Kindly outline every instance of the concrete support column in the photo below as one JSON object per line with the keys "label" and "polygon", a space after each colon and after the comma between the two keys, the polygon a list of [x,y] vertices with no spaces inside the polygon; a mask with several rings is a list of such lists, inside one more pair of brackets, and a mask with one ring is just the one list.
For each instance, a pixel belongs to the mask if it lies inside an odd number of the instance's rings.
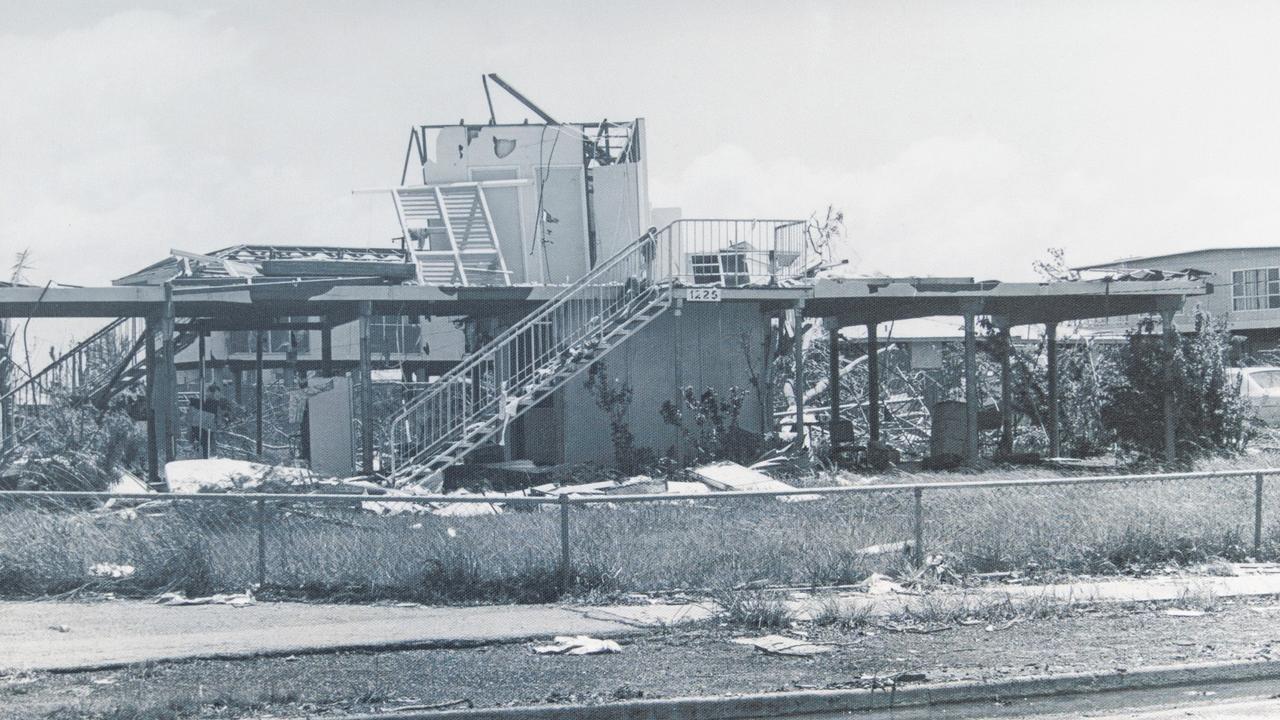
{"label": "concrete support column", "polygon": [[1061,454],[1059,423],[1058,394],[1058,351],[1057,332],[1058,322],[1045,323],[1047,361],[1046,378],[1048,393],[1048,409],[1045,425],[1046,434],[1048,438],[1050,456],[1057,457]]}
{"label": "concrete support column", "polygon": [[803,441],[805,433],[804,418],[804,411],[805,405],[804,394],[805,382],[803,341],[805,332],[804,325],[803,302],[798,302],[794,310],[794,341],[793,352],[794,366],[793,393],[796,413],[794,429],[798,441]]}
{"label": "concrete support column", "polygon": [[1177,461],[1176,430],[1177,421],[1176,402],[1172,387],[1174,375],[1174,364],[1177,353],[1178,337],[1174,321],[1175,309],[1161,310],[1162,330],[1164,342],[1164,373],[1165,387],[1162,400],[1163,408],[1164,442],[1164,458],[1167,463],[1173,463]]}
{"label": "concrete support column", "polygon": [[868,428],[868,441],[877,443],[881,441],[880,373],[878,331],[878,323],[872,322],[867,325],[867,354]]}
{"label": "concrete support column", "polygon": [[966,407],[966,434],[965,459],[971,463],[979,458],[979,440],[978,421],[979,405],[977,377],[975,310],[964,313],[964,376]]}
{"label": "concrete support column", "polygon": [[361,301],[360,306],[359,322],[360,384],[361,440],[362,460],[362,469],[365,474],[373,474],[372,380],[372,373],[370,349],[370,323],[372,312],[370,301]]}

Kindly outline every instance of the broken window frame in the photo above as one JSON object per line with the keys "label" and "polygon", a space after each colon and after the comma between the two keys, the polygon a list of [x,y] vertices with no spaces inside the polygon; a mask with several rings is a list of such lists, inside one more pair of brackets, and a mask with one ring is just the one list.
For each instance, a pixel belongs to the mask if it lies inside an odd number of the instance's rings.
{"label": "broken window frame", "polygon": [[724,287],[741,287],[751,284],[751,276],[747,252],[743,250],[724,250],[710,253],[690,253],[689,264],[693,285],[720,285]]}
{"label": "broken window frame", "polygon": [[371,355],[415,355],[421,353],[421,341],[420,328],[415,318],[403,315],[372,315],[369,324],[369,346]]}
{"label": "broken window frame", "polygon": [[[292,330],[286,329],[268,329],[264,337],[264,354],[286,354],[291,342],[290,333],[295,334],[298,354],[310,353],[310,331],[305,329]],[[225,351],[229,354],[251,354],[256,352],[255,341],[253,336],[254,330],[234,330],[228,332]],[[284,320],[289,323],[307,323],[313,320],[308,316],[292,316]]]}

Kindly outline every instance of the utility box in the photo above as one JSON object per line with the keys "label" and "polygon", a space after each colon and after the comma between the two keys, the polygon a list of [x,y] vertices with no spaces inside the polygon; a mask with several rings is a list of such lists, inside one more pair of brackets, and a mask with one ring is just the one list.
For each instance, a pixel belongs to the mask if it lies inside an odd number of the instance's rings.
{"label": "utility box", "polygon": [[963,456],[966,451],[966,426],[967,422],[966,403],[958,400],[943,400],[936,403],[932,409],[931,440],[930,453],[932,457],[955,456]]}
{"label": "utility box", "polygon": [[336,477],[349,477],[355,473],[354,460],[352,383],[348,377],[335,377],[326,379],[312,379],[312,386],[320,390],[307,398],[308,419],[310,442],[310,467],[318,475]]}

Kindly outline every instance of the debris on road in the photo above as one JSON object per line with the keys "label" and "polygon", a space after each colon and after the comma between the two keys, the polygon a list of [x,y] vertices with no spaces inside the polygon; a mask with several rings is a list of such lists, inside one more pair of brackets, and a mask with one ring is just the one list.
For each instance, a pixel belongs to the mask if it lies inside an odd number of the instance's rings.
{"label": "debris on road", "polygon": [[859,590],[868,594],[876,595],[893,594],[908,594],[906,588],[889,577],[879,573],[873,573],[855,585],[855,589]]}
{"label": "debris on road", "polygon": [[216,594],[209,596],[190,598],[179,592],[170,592],[162,594],[155,603],[167,606],[215,605],[228,605],[234,607],[245,607],[256,603],[250,592],[246,591],[245,593],[233,594]]}
{"label": "debris on road", "polygon": [[588,655],[622,653],[622,648],[618,643],[612,640],[592,638],[588,636],[580,635],[578,636],[556,636],[553,644],[533,647],[534,653],[542,655],[550,654],[561,655]]}
{"label": "debris on road", "polygon": [[1164,614],[1173,617],[1200,617],[1206,615],[1205,611],[1198,610],[1182,609],[1173,608],[1171,609],[1167,609]]}
{"label": "debris on road", "polygon": [[130,577],[135,573],[136,569],[133,565],[129,565],[109,563],[97,563],[90,567],[90,574],[96,577],[119,579]]}
{"label": "debris on road", "polygon": [[830,644],[813,642],[774,634],[755,638],[737,638],[730,641],[736,644],[751,646],[767,654],[806,657],[834,652],[835,646]]}
{"label": "debris on road", "polygon": [[314,483],[317,477],[308,469],[276,465],[269,465],[228,458],[209,458],[171,461],[165,465],[165,477],[172,492],[179,493],[233,492],[243,490],[261,489],[268,485],[285,488],[290,486]]}
{"label": "debris on road", "polygon": [[861,556],[869,556],[882,555],[894,553],[903,554],[907,554],[911,551],[912,545],[911,541],[902,541],[900,542],[873,545],[856,550],[853,554]]}

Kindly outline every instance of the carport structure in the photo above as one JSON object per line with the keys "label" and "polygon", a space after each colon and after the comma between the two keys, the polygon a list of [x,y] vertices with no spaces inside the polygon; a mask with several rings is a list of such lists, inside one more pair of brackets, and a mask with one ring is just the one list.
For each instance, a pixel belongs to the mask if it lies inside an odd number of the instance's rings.
{"label": "carport structure", "polygon": [[[369,319],[375,315],[523,318],[554,299],[562,288],[553,285],[456,287],[389,283],[367,278],[286,279],[189,286],[171,284],[109,287],[0,287],[0,318],[143,318],[146,326],[146,379],[149,475],[157,482],[165,459],[174,458],[176,391],[175,338],[182,330],[199,334],[223,330],[315,329],[323,333],[321,376],[334,374],[328,337],[333,327],[356,320],[360,322],[360,355],[356,373],[364,413],[360,445],[365,472],[374,470],[374,420],[368,417],[373,363],[369,347]],[[1044,325],[1048,342],[1049,433],[1051,452],[1058,455],[1057,380],[1057,326],[1064,321],[1122,315],[1160,315],[1167,345],[1172,350],[1176,337],[1172,319],[1186,298],[1212,291],[1204,282],[1187,280],[1026,283],[975,282],[968,278],[818,278],[767,286],[718,288],[716,303],[752,305],[771,315],[790,310],[800,318],[824,318],[833,337],[844,327],[866,325],[869,357],[878,357],[877,324],[907,318],[950,316],[963,317],[968,458],[978,457],[975,318],[988,316],[1007,338],[1011,326]],[[867,363],[871,442],[880,440],[879,363]],[[1002,449],[1012,450],[1010,366],[1007,351],[1003,360]],[[1173,457],[1175,418],[1172,397],[1165,397],[1165,451]],[[840,403],[836,343],[832,343],[831,416],[838,419]],[[676,281],[669,288],[676,314],[690,302],[694,290]],[[804,392],[803,363],[797,362],[796,405],[798,426],[803,430]],[[259,342],[257,397],[259,455],[261,451],[261,346]],[[728,346],[738,329],[725,327],[720,342]],[[798,362],[803,342],[795,342]]]}
{"label": "carport structure", "polygon": [[[976,339],[975,318],[988,316],[1003,340],[1001,358],[1001,452],[1013,452],[1012,384],[1010,328],[1036,324],[1044,327],[1047,355],[1048,416],[1045,423],[1052,456],[1060,455],[1058,372],[1058,325],[1063,322],[1124,315],[1159,316],[1167,351],[1166,372],[1170,372],[1177,336],[1173,319],[1187,297],[1211,293],[1212,287],[1198,280],[1120,281],[1105,280],[1026,283],[976,282],[969,278],[903,278],[850,279],[828,278],[817,280],[796,309],[806,317],[825,318],[831,338],[830,393],[831,419],[839,417],[840,399],[837,337],[842,328],[861,324],[867,331],[868,441],[880,441],[879,323],[932,316],[963,317],[966,424],[966,460],[977,459],[979,451]],[[1173,397],[1168,392],[1163,399],[1164,450],[1167,461],[1175,459],[1176,421]],[[796,392],[797,425],[801,427],[804,409],[803,392]]]}

